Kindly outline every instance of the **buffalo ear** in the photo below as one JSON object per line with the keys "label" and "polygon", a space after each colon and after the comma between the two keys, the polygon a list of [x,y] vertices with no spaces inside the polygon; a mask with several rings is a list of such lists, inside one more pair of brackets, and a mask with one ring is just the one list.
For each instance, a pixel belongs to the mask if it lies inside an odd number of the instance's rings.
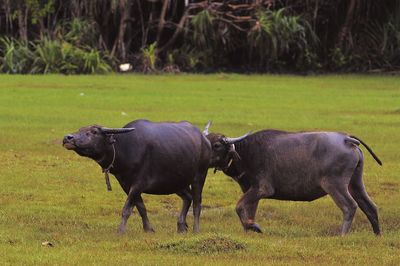
{"label": "buffalo ear", "polygon": [[117,141],[116,140],[113,134],[110,134],[106,135],[107,142],[111,144],[113,144]]}
{"label": "buffalo ear", "polygon": [[132,131],[136,129],[134,128],[111,128],[101,127],[100,130],[105,134],[116,134],[127,133]]}

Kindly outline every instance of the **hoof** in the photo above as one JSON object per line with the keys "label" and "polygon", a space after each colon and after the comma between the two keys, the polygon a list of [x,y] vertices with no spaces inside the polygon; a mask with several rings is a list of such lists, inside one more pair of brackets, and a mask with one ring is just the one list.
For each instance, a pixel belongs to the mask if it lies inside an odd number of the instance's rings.
{"label": "hoof", "polygon": [[144,229],[144,232],[149,233],[153,233],[156,231],[151,227],[142,228]]}
{"label": "hoof", "polygon": [[374,229],[374,232],[375,236],[380,237],[382,236],[382,234],[380,230],[375,231]]}
{"label": "hoof", "polygon": [[188,231],[188,227],[187,223],[179,223],[178,221],[177,226],[177,232],[180,233],[186,233]]}
{"label": "hoof", "polygon": [[121,235],[125,234],[126,229],[121,227],[119,227],[117,231],[118,234]]}
{"label": "hoof", "polygon": [[262,233],[262,231],[260,227],[257,223],[253,223],[251,224],[247,224],[245,227],[245,231],[247,232],[251,231],[253,232]]}

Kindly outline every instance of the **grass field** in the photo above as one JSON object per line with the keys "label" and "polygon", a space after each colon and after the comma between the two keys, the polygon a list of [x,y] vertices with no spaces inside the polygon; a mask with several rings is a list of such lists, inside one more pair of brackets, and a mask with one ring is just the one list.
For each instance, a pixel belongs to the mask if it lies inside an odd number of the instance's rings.
{"label": "grass field", "polygon": [[[306,77],[282,76],[251,76],[217,74],[213,75],[146,76],[126,75],[96,76],[0,76],[0,264],[21,265],[35,264],[50,265],[112,265],[116,264],[141,265],[211,265],[400,265],[400,77],[378,76],[328,76]],[[113,192],[107,192],[100,167],[93,161],[81,157],[61,146],[62,137],[82,126],[96,124],[117,128],[138,117],[158,121],[188,120],[202,128],[209,118],[214,121],[211,131],[219,131],[231,136],[241,135],[249,130],[272,128],[287,130],[328,130],[349,132],[359,137],[369,144],[385,164],[379,167],[367,153],[364,178],[367,190],[379,208],[383,237],[375,237],[364,214],[358,209],[350,234],[344,237],[337,236],[342,218],[340,211],[329,197],[307,203],[262,200],[259,206],[257,219],[265,234],[244,233],[234,210],[237,201],[241,194],[238,185],[222,174],[210,171],[204,188],[201,233],[176,234],[176,218],[182,203],[176,195],[164,196],[143,195],[156,234],[142,233],[141,220],[136,210],[128,222],[127,233],[121,237],[116,232],[125,196],[114,178],[112,180]],[[50,241],[54,247],[42,246],[43,241]],[[192,215],[188,215],[189,226],[193,223]]]}

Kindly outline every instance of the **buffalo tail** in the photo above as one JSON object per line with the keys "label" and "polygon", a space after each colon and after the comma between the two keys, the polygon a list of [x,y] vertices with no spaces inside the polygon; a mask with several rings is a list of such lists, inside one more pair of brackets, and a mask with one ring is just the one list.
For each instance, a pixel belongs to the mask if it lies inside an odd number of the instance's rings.
{"label": "buffalo tail", "polygon": [[368,145],[360,139],[355,136],[349,136],[349,137],[354,139],[360,142],[368,151],[378,164],[382,166],[382,162],[381,161]]}

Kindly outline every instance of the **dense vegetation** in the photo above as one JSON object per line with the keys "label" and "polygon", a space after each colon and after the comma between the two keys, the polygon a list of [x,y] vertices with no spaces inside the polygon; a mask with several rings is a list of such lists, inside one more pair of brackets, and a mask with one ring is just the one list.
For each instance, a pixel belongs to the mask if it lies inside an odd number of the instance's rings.
{"label": "dense vegetation", "polygon": [[[301,76],[185,75],[165,75],[47,76],[0,75],[0,260],[2,265],[282,265],[400,265],[400,152],[400,94],[398,77],[378,76]],[[383,233],[382,237],[375,237],[366,216],[358,209],[351,231],[346,237],[337,236],[343,215],[329,196],[312,202],[289,202],[263,199],[258,207],[257,220],[264,230],[264,234],[244,233],[234,208],[242,193],[238,185],[230,178],[219,172],[215,174],[210,169],[204,189],[201,233],[176,234],[176,219],[181,207],[181,199],[175,195],[155,196],[143,195],[150,219],[156,232],[150,235],[143,232],[140,217],[136,210],[129,220],[126,235],[119,236],[116,229],[120,221],[121,210],[126,197],[115,178],[110,175],[113,191],[107,191],[101,169],[96,163],[63,148],[61,144],[63,136],[85,125],[94,123],[117,128],[136,118],[146,118],[157,121],[188,120],[202,128],[209,118],[214,122],[210,130],[236,136],[248,131],[271,128],[294,131],[301,130],[333,130],[351,133],[361,138],[370,145],[383,162],[380,167],[365,150],[364,181],[368,192],[378,206]],[[194,223],[191,210],[187,218],[190,226]]]}
{"label": "dense vegetation", "polygon": [[173,72],[180,71],[213,71],[217,70],[236,71],[284,72],[293,71],[383,71],[400,69],[400,2],[395,0],[378,1],[374,0],[307,0],[134,0],[0,0],[0,71],[8,73],[90,73],[108,72],[121,63],[130,62],[136,71],[150,72],[159,71]]}

